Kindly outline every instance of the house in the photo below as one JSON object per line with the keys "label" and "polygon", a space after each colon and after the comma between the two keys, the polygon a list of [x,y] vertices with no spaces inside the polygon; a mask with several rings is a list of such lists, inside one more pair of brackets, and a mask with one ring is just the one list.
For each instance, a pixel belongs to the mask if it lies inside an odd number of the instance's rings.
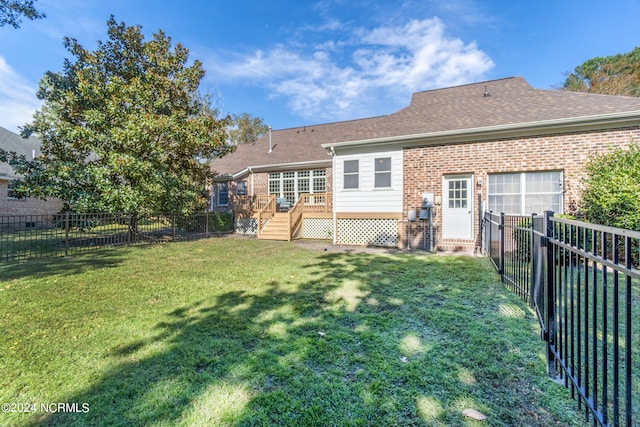
{"label": "house", "polygon": [[[61,201],[57,200],[43,200],[32,198],[20,198],[16,197],[12,189],[12,181],[19,177],[8,163],[0,162],[0,216],[45,215],[51,215],[59,212],[62,207]],[[18,135],[6,129],[0,127],[0,148],[6,151],[15,152],[20,155],[23,155],[31,159],[37,157],[40,153],[40,142],[34,138],[25,139]]]}
{"label": "house", "polygon": [[[407,221],[422,209],[425,196],[431,205],[429,238],[437,249],[452,251],[473,251],[479,244],[481,215],[484,210],[512,214],[529,214],[552,210],[559,213],[575,211],[578,205],[584,166],[590,155],[626,145],[633,139],[640,140],[640,98],[534,89],[521,76],[415,93],[408,106],[393,114],[369,119],[280,131],[288,138],[285,147],[310,153],[308,161],[321,161],[317,144],[331,155],[329,164],[323,162],[327,183],[326,205],[331,205],[330,216],[319,218],[318,208],[308,194],[299,199],[306,190],[305,184],[290,198],[293,207],[285,225],[285,214],[278,215],[276,204],[267,205],[271,195],[281,196],[295,184],[294,165],[285,158],[272,162],[281,134],[272,133],[272,153],[268,153],[268,136],[220,160],[223,172],[229,194],[237,184],[249,188],[250,184],[239,184],[241,180],[263,180],[266,173],[268,181],[252,188],[246,195],[263,200],[250,206],[237,206],[237,218],[252,219],[258,237],[272,225],[291,227],[288,238],[300,237],[329,238],[335,243],[412,247],[417,243],[426,248],[426,223]],[[306,140],[304,132],[325,127],[334,130],[323,137],[321,132]],[[257,171],[252,163],[241,160],[249,158],[249,151],[262,158]],[[271,183],[282,172],[281,188]],[[319,234],[310,224],[322,220]],[[295,156],[295,163],[304,164],[304,158]],[[211,167],[218,173],[216,160]]]}

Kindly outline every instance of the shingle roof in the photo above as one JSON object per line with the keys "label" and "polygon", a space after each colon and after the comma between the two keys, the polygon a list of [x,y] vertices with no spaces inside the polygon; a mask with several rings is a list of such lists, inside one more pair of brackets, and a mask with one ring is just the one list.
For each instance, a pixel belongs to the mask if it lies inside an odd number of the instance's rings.
{"label": "shingle roof", "polygon": [[351,134],[350,141],[408,135],[427,134],[432,132],[449,131],[552,120],[565,119],[631,111],[640,111],[640,98],[634,97],[603,95],[555,90],[546,90],[534,89],[521,77],[508,78],[442,89],[414,93],[409,106]]}
{"label": "shingle roof", "polygon": [[304,162],[331,161],[325,149],[320,144],[344,141],[347,137],[361,127],[374,123],[385,116],[371,118],[306,126],[272,131],[271,139],[273,152],[269,153],[269,133],[264,135],[254,143],[244,144],[239,144],[234,152],[214,161],[210,168],[218,174],[223,175],[234,174],[243,170],[248,167],[252,167]]}
{"label": "shingle roof", "polygon": [[627,112],[640,112],[640,98],[635,97],[603,95],[555,90],[533,89],[521,76],[502,79],[414,93],[409,106],[390,115],[351,121],[273,131],[273,153],[268,154],[268,134],[253,144],[240,145],[235,152],[215,162],[211,168],[222,174],[231,174],[239,172],[249,166],[259,166],[327,159],[326,153],[319,145],[353,141],[363,141],[379,138],[388,138],[507,125],[525,124],[550,120],[567,120],[575,118]]}
{"label": "shingle roof", "polygon": [[[4,128],[0,127],[0,148],[8,151],[15,152],[20,155],[24,155],[29,159],[40,154],[40,142],[38,139],[34,138],[25,139],[18,135]],[[18,177],[15,173],[13,169],[8,163],[0,162],[0,179],[7,180],[11,180]]]}

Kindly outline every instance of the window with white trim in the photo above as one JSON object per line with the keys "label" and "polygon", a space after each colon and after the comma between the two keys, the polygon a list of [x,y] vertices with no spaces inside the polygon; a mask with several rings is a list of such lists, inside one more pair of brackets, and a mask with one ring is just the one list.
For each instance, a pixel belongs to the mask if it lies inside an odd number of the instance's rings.
{"label": "window with white trim", "polygon": [[247,194],[247,185],[246,181],[240,181],[237,183],[236,190],[236,195],[241,196],[246,196]]}
{"label": "window with white trim", "polygon": [[343,175],[344,179],[343,184],[344,189],[359,189],[359,160],[345,160],[344,162]]}
{"label": "window with white trim", "polygon": [[374,175],[375,173],[374,184],[375,188],[391,188],[391,157],[386,157],[384,158],[376,158],[375,162]]}
{"label": "window with white trim", "polygon": [[319,193],[326,192],[326,170],[314,170],[312,180],[313,178],[312,190],[313,188],[313,193]]}
{"label": "window with white trim", "polygon": [[217,184],[218,198],[217,196],[218,206],[228,206],[229,200],[228,183],[226,182],[221,182]]}
{"label": "window with white trim", "polygon": [[269,194],[274,194],[278,197],[287,198],[292,204],[297,201],[301,194],[310,193],[310,194],[324,192],[326,191],[326,170],[306,170],[304,171],[274,172],[268,174],[268,186]]}
{"label": "window with white trim", "polygon": [[488,176],[488,204],[489,210],[497,213],[502,211],[506,214],[527,215],[534,213],[541,214],[548,209],[561,214],[563,210],[562,202],[563,196],[562,188],[563,184],[562,171],[546,171],[542,172],[512,173],[508,174],[494,174]]}

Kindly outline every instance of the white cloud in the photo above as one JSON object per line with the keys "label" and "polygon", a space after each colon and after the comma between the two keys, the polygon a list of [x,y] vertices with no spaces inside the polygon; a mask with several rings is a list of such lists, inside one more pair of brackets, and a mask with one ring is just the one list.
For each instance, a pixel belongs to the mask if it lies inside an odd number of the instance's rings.
{"label": "white cloud", "polygon": [[32,87],[26,80],[15,72],[9,65],[1,55],[0,58],[0,126],[5,128],[13,132],[19,132],[18,127],[30,122],[35,111],[40,107],[41,103],[36,96],[36,88]]}
{"label": "white cloud", "polygon": [[437,18],[421,20],[413,20],[401,26],[382,26],[372,29],[359,28],[353,29],[346,40],[327,40],[307,49],[298,46],[282,45],[229,60],[204,61],[225,65],[213,70],[215,78],[244,79],[254,85],[266,87],[272,97],[285,99],[292,112],[310,120],[337,120],[392,112],[397,106],[405,106],[412,92],[468,83],[482,79],[494,65],[491,59],[473,42],[468,43],[446,34],[443,22]]}

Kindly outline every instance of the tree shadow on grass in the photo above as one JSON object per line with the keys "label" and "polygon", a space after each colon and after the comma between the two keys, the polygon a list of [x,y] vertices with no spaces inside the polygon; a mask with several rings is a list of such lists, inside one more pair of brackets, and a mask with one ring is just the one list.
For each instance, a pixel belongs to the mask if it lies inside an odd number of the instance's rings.
{"label": "tree shadow on grass", "polygon": [[130,251],[128,248],[119,248],[118,250],[108,249],[100,249],[100,256],[96,256],[95,252],[65,257],[52,257],[13,262],[9,263],[0,263],[0,276],[5,280],[11,280],[23,278],[41,278],[53,275],[60,275],[67,276],[81,274],[89,270],[104,268],[112,268],[117,267],[123,263],[127,258]]}
{"label": "tree shadow on grass", "polygon": [[[174,309],[141,340],[121,341],[106,351],[105,357],[117,359],[117,365],[82,392],[64,400],[90,405],[88,413],[47,413],[33,425],[416,425],[462,425],[461,410],[469,405],[488,413],[496,424],[546,425],[557,420],[535,401],[540,397],[534,389],[515,394],[512,389],[526,383],[524,376],[541,374],[526,368],[531,361],[518,359],[517,347],[531,345],[531,319],[523,309],[521,317],[505,318],[501,305],[522,306],[496,292],[498,286],[485,276],[492,271],[474,259],[327,253],[303,268],[313,277],[303,285],[281,276],[253,291],[232,291],[213,296],[205,295],[197,302]],[[506,379],[500,364],[513,364],[514,372]],[[504,329],[507,321],[522,329],[518,334]],[[535,416],[527,416],[524,411],[535,411]],[[488,328],[496,332],[480,333]]]}

